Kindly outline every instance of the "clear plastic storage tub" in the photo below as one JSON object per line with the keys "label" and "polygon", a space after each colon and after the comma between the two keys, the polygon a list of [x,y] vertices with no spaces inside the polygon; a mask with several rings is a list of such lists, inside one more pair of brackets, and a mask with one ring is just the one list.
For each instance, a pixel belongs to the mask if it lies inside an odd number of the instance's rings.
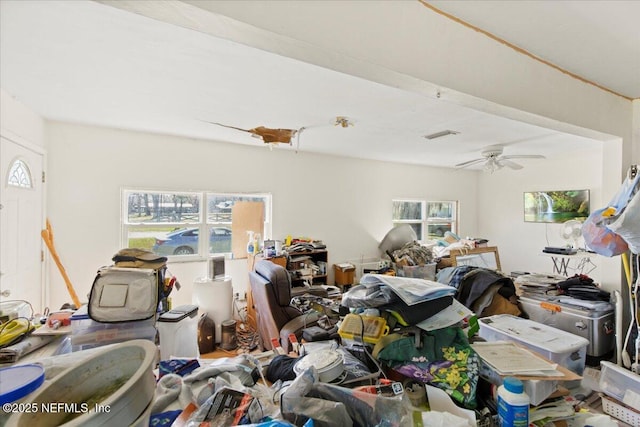
{"label": "clear plastic storage tub", "polygon": [[489,341],[512,341],[520,343],[536,352],[549,360],[558,364],[580,375],[584,372],[586,357],[586,350],[590,342],[582,337],[537,322],[506,314],[502,314],[479,319],[480,328],[479,336]]}
{"label": "clear plastic storage tub", "polygon": [[77,351],[97,347],[104,345],[135,339],[145,339],[154,341],[156,336],[157,331],[155,325],[156,320],[154,316],[148,320],[126,322],[110,323],[99,322],[95,321],[88,316],[86,305],[79,308],[71,317],[71,327],[72,333],[70,338],[72,351]]}
{"label": "clear plastic storage tub", "polygon": [[601,361],[601,370],[599,382],[599,387],[603,393],[616,399],[632,407],[637,408],[640,412],[640,375],[634,373],[613,363],[605,361]]}

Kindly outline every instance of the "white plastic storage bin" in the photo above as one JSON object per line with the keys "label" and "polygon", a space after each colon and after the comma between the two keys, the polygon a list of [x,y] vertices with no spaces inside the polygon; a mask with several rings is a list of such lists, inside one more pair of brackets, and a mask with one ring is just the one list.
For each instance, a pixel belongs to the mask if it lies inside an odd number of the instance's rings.
{"label": "white plastic storage bin", "polygon": [[613,363],[605,361],[601,361],[601,370],[599,382],[599,387],[603,393],[616,399],[634,408],[640,409],[640,375],[634,373]]}
{"label": "white plastic storage bin", "polygon": [[86,305],[79,308],[71,317],[71,348],[73,352],[134,339],[144,339],[155,341],[156,333],[155,320],[155,316],[149,319],[138,321],[111,323],[97,322],[89,317],[87,311]]}
{"label": "white plastic storage bin", "polygon": [[584,370],[586,358],[586,350],[589,343],[586,339],[570,333],[536,322],[511,315],[503,314],[479,319],[480,328],[479,336],[489,341],[512,341],[522,344],[546,358],[580,375]]}
{"label": "white plastic storage bin", "polygon": [[160,352],[161,360],[168,360],[173,357],[196,358],[200,357],[198,343],[198,306],[194,305],[182,305],[162,314],[158,320],[158,333],[160,345]]}
{"label": "white plastic storage bin", "polygon": [[[522,380],[525,393],[529,396],[531,405],[538,405],[548,398],[551,394],[557,390],[558,386],[558,381],[545,379],[546,380]],[[503,377],[493,368],[481,359],[479,369],[479,374],[489,382],[497,386],[501,385],[503,382]]]}

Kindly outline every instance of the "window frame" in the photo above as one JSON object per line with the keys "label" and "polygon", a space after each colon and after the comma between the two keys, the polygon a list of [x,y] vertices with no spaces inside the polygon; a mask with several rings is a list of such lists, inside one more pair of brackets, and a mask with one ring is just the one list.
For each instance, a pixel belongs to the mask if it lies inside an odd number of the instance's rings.
{"label": "window frame", "polygon": [[34,187],[32,173],[27,160],[20,158],[15,158],[9,165],[8,173],[7,173],[5,185],[12,188],[25,189],[33,189]]}
{"label": "window frame", "polygon": [[[223,192],[207,190],[201,190],[195,191],[191,190],[159,189],[151,189],[125,187],[121,189],[120,229],[121,227],[120,246],[124,248],[129,247],[129,234],[132,229],[138,230],[155,228],[159,225],[176,228],[184,227],[197,228],[199,236],[209,236],[213,227],[225,227],[232,228],[232,222],[210,221],[208,201],[209,196],[216,196],[232,200],[236,198],[262,198],[265,204],[265,215],[262,233],[263,236],[271,236],[272,228],[272,193],[254,192],[249,193],[235,192]],[[179,195],[190,195],[199,197],[200,208],[197,221],[142,222],[129,222],[129,195],[136,193]],[[209,253],[209,239],[198,238],[198,249],[197,253],[186,255],[166,255],[171,262],[184,262],[203,261],[214,255],[224,255],[228,260],[233,258],[232,251],[220,253]]]}
{"label": "window frame", "polygon": [[[432,200],[403,198],[399,198],[397,199],[392,199],[392,210],[391,214],[392,218],[392,226],[395,226],[403,224],[420,224],[422,232],[422,236],[417,236],[419,242],[424,242],[428,240],[433,240],[429,236],[429,225],[439,224],[444,222],[451,223],[451,232],[457,235],[459,228],[459,221],[458,217],[459,207],[459,202],[456,200]],[[393,219],[395,203],[420,203],[420,219]],[[452,212],[451,218],[437,217],[428,217],[428,208],[429,204],[437,204],[435,203],[446,204],[451,204]]]}

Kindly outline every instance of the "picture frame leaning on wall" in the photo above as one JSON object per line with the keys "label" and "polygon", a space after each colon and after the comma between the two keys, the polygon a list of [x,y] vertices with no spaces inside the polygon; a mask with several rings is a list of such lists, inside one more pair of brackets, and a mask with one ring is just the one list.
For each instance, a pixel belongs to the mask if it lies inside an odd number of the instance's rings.
{"label": "picture frame leaning on wall", "polygon": [[450,251],[450,255],[452,262],[452,266],[467,265],[501,271],[500,259],[499,258],[498,247],[480,247],[482,248],[464,249],[453,249]]}

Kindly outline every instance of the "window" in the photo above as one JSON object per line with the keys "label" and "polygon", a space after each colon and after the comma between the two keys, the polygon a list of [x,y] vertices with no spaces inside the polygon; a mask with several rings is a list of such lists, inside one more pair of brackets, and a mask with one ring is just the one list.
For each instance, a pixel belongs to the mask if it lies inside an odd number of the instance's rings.
{"label": "window", "polygon": [[23,161],[18,159],[13,162],[11,166],[9,171],[7,183],[8,185],[23,188],[32,188],[32,183],[31,174],[28,165]]}
{"label": "window", "polygon": [[148,249],[160,255],[175,257],[174,260],[186,260],[201,259],[206,256],[216,254],[230,255],[232,251],[232,206],[241,201],[264,202],[264,228],[258,231],[264,235],[271,235],[271,196],[266,194],[219,193],[207,192],[176,192],[123,190],[123,213],[122,218],[123,240],[126,246]]}
{"label": "window", "polygon": [[392,217],[393,225],[408,224],[412,227],[421,241],[440,238],[444,236],[445,232],[450,231],[457,234],[457,201],[431,201],[409,200],[393,200]]}

